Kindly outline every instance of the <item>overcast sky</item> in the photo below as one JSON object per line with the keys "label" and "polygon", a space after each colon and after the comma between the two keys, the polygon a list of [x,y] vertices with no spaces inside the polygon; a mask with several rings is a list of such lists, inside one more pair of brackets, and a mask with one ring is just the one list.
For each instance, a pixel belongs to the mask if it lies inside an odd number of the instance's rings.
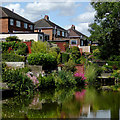
{"label": "overcast sky", "polygon": [[44,17],[44,15],[48,15],[51,21],[57,24],[66,29],[68,29],[72,26],[70,25],[75,25],[76,29],[77,30],[86,35],[89,36],[90,34],[88,31],[88,25],[94,21],[94,16],[95,12],[91,5],[90,6],[90,2],[74,2],[74,0],[67,0],[64,2],[51,2],[51,0],[45,2],[45,0],[41,0],[41,2],[7,2],[3,3],[2,1],[2,6],[9,8],[10,10],[14,9],[14,12],[17,13],[22,16],[28,19],[33,22],[34,22]]}

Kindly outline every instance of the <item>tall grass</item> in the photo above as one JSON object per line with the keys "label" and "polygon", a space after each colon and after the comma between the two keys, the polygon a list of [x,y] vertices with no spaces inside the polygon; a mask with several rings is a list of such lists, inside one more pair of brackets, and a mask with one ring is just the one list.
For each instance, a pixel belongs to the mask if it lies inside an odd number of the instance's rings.
{"label": "tall grass", "polygon": [[86,66],[85,73],[85,77],[87,78],[86,81],[90,82],[88,83],[93,83],[95,80],[97,76],[97,70],[98,72],[97,66],[94,65],[94,64],[90,64]]}

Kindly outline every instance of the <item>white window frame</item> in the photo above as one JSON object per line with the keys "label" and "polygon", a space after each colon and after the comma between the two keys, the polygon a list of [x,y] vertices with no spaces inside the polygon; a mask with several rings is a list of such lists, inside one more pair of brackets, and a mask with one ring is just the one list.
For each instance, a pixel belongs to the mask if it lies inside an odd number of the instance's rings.
{"label": "white window frame", "polygon": [[63,31],[62,34],[63,38],[65,34],[64,33]]}
{"label": "white window frame", "polygon": [[65,32],[65,37],[67,37],[67,32]]}
{"label": "white window frame", "polygon": [[21,27],[21,22],[17,20],[16,22],[16,26],[19,27]]}
{"label": "white window frame", "polygon": [[14,19],[10,19],[10,25],[12,25],[13,27],[14,23]]}
{"label": "white window frame", "polygon": [[83,40],[81,40],[81,46],[85,45],[84,44]]}
{"label": "white window frame", "polygon": [[60,35],[60,30],[57,30],[57,35]]}
{"label": "white window frame", "polygon": [[27,29],[28,28],[28,24],[26,23],[24,23],[24,28]]}
{"label": "white window frame", "polygon": [[[77,40],[71,40],[71,45],[77,45],[77,44]],[[72,44],[73,41],[75,41],[76,43],[76,44]]]}
{"label": "white window frame", "polygon": [[30,30],[33,30],[33,25],[30,25]]}

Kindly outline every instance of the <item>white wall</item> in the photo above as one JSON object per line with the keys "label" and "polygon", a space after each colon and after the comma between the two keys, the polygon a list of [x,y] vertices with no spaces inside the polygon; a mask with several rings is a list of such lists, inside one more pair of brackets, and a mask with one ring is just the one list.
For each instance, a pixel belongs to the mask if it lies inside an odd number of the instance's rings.
{"label": "white wall", "polygon": [[90,52],[90,46],[79,46],[77,47],[82,48],[82,52]]}
{"label": "white wall", "polygon": [[43,42],[43,34],[37,34],[39,33],[34,34],[32,33],[28,34],[24,34],[20,33],[22,34],[0,34],[0,39],[5,39],[7,37],[12,36],[16,36],[21,40],[26,41],[24,40],[29,40],[34,39],[32,40],[36,41],[40,40],[40,36],[42,36],[41,42],[42,40]]}

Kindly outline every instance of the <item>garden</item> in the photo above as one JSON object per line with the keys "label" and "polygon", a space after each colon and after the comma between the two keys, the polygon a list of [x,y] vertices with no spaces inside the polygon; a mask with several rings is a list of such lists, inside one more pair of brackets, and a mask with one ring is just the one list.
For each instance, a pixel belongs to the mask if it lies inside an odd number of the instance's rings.
{"label": "garden", "polygon": [[[120,107],[120,103],[119,99],[120,95],[120,45],[119,37],[120,39],[119,21],[115,18],[119,16],[119,10],[120,4],[116,2],[107,3],[105,2],[102,3],[98,2],[92,2],[91,4],[97,12],[94,23],[90,24],[90,28],[89,30],[92,35],[88,38],[93,42],[98,42],[98,46],[91,45],[91,53],[83,53],[81,54],[79,48],[75,46],[71,47],[66,46],[66,52],[61,52],[59,47],[54,47],[48,42],[44,42],[40,41],[36,42],[31,39],[31,54],[29,51],[27,44],[15,36],[13,36],[6,38],[6,42],[0,42],[2,49],[2,82],[7,84],[7,88],[14,95],[10,97],[4,96],[2,99],[3,107],[2,114],[3,118],[23,118],[27,119],[32,118],[112,118],[119,119]],[[20,66],[13,67],[6,64],[9,62],[20,62],[24,63],[24,67],[18,67]],[[80,70],[75,66],[80,65],[85,69]],[[35,67],[38,67],[37,71],[32,69]],[[7,90],[3,86],[2,90],[4,91]],[[110,9],[105,9],[108,7]]]}

